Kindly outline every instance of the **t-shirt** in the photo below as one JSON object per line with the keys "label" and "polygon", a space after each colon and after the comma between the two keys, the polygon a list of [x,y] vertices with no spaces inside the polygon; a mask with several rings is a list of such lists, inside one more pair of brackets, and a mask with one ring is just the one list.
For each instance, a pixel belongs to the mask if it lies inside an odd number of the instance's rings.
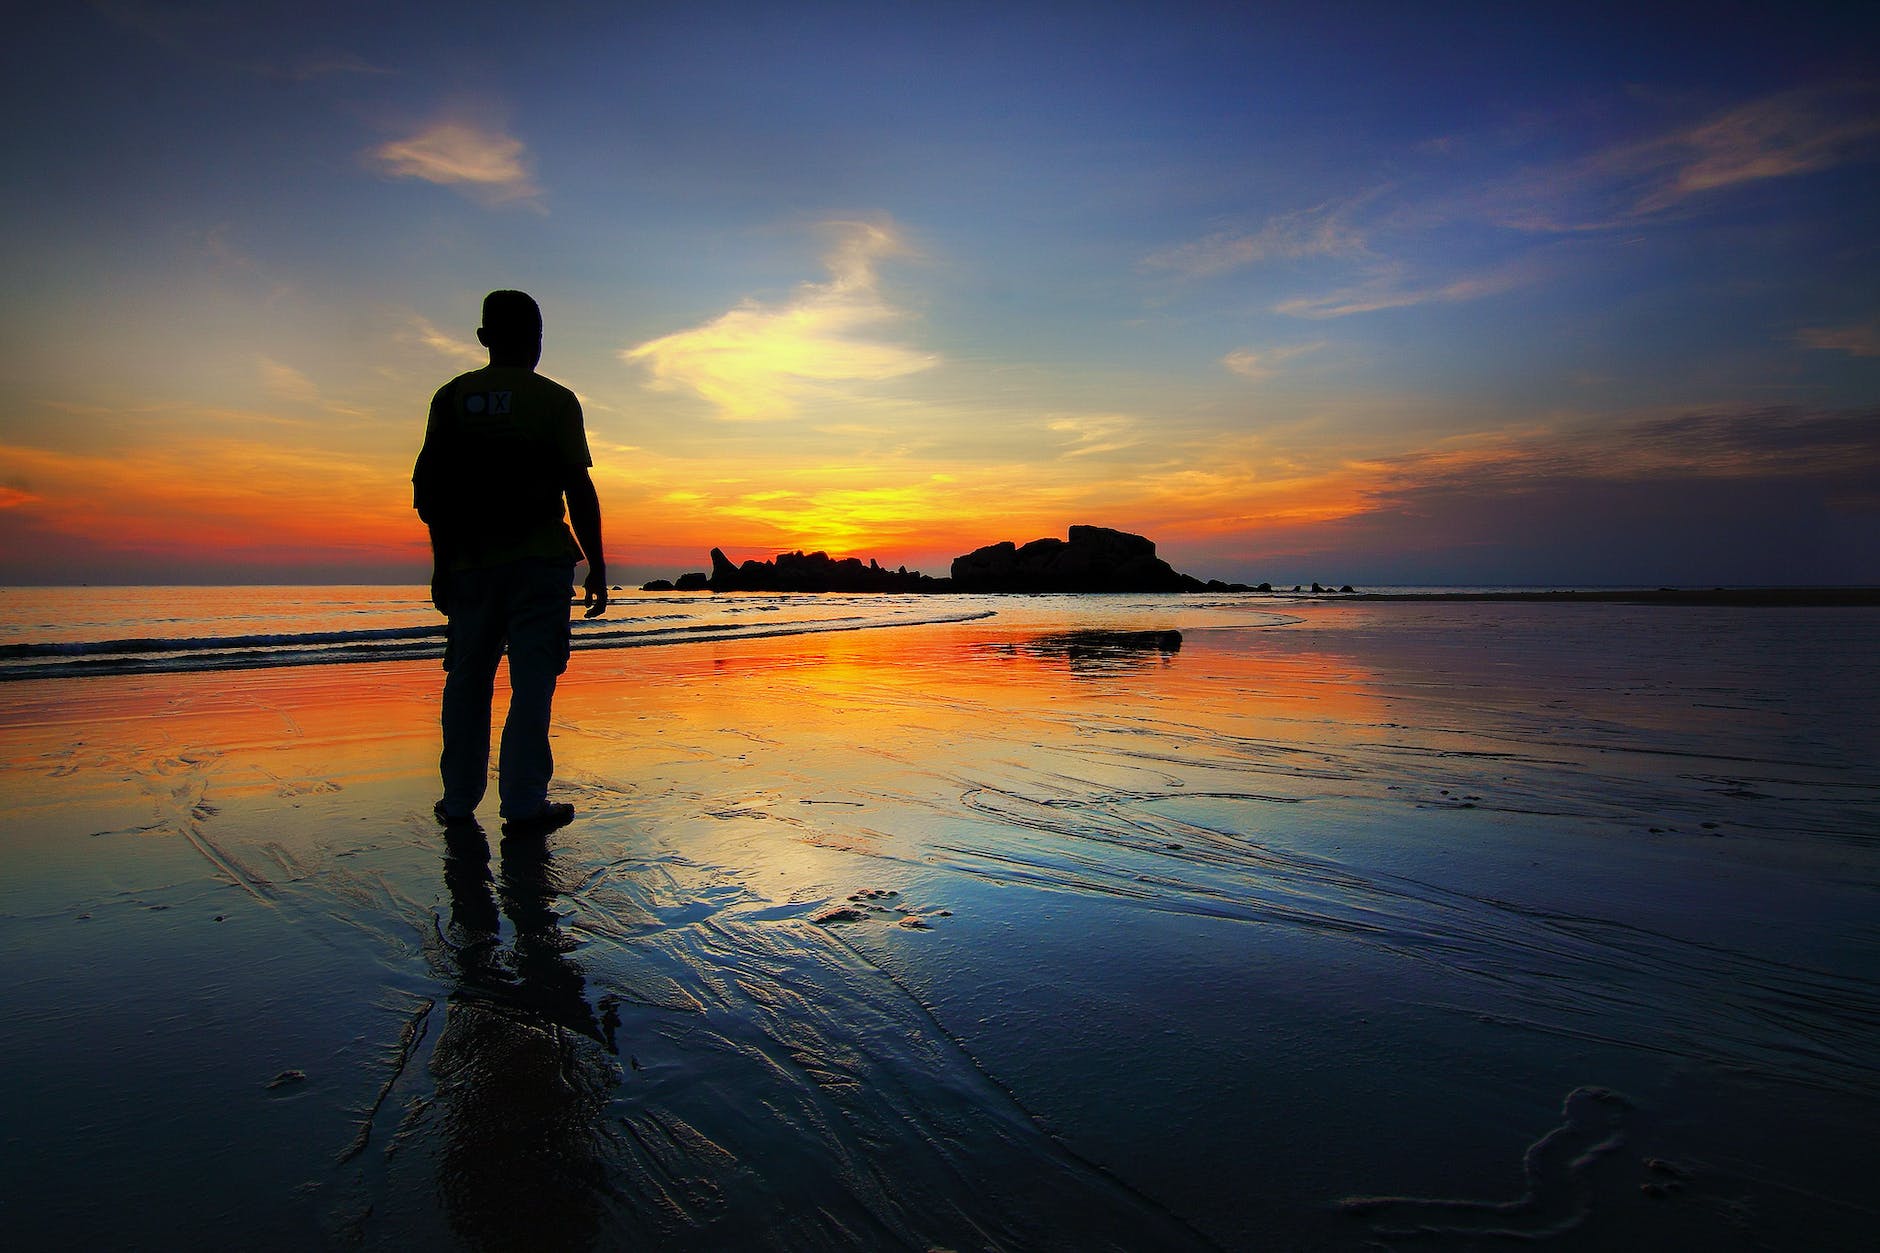
{"label": "t-shirt", "polygon": [[530,558],[576,562],[583,554],[565,521],[563,494],[570,477],[592,465],[578,399],[569,389],[531,370],[512,366],[490,366],[458,376],[438,390],[431,403],[424,442],[414,470],[414,505],[444,546],[441,557],[449,569],[470,569]]}

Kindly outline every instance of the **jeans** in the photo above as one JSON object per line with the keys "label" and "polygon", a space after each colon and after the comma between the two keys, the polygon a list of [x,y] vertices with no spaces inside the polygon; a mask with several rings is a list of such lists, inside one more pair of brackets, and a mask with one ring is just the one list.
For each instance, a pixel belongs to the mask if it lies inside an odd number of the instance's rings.
{"label": "jeans", "polygon": [[448,624],[442,711],[442,809],[448,817],[471,816],[486,792],[495,673],[507,647],[511,698],[502,734],[498,765],[500,813],[506,819],[534,817],[545,806],[553,765],[549,741],[551,705],[558,676],[566,670],[570,644],[571,564],[535,560],[449,573],[445,594]]}

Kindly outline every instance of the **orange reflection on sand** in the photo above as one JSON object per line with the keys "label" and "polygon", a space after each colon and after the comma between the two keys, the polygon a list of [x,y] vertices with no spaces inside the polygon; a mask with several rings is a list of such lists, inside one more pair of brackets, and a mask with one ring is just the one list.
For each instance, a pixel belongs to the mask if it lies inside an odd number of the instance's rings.
{"label": "orange reflection on sand", "polygon": [[605,731],[610,759],[601,769],[630,775],[637,763],[712,761],[737,771],[766,756],[789,757],[786,773],[874,772],[883,760],[945,764],[968,771],[980,751],[1007,756],[1023,746],[1057,747],[1102,726],[1185,738],[1219,735],[1297,739],[1302,720],[1319,724],[1312,734],[1344,739],[1364,734],[1382,716],[1375,676],[1345,657],[1265,648],[1260,630],[1190,631],[1173,650],[1135,639],[1115,648],[1055,631],[966,624],[577,654],[557,699],[557,714],[583,733],[567,737],[568,754],[583,755],[589,734]]}
{"label": "orange reflection on sand", "polygon": [[433,663],[391,663],[375,665],[308,666],[265,670],[20,681],[0,686],[0,766],[7,792],[53,804],[77,790],[173,775],[212,776],[219,794],[317,790],[412,772],[434,758],[439,680]]}

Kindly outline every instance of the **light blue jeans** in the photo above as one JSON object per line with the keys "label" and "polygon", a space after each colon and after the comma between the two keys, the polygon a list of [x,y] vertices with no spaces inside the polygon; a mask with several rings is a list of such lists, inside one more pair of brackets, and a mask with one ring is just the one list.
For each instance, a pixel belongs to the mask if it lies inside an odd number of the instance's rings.
{"label": "light blue jeans", "polygon": [[511,699],[502,734],[498,764],[499,813],[506,819],[533,817],[543,809],[554,765],[549,740],[551,706],[557,679],[565,670],[569,654],[572,565],[538,560],[449,573],[445,596],[448,617],[440,767],[444,789],[443,811],[452,818],[469,817],[483,798],[487,785],[495,672],[507,649]]}

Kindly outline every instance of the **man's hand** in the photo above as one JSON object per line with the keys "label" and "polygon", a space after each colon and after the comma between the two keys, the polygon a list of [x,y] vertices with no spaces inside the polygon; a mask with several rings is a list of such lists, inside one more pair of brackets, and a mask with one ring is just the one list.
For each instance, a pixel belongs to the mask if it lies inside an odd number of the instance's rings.
{"label": "man's hand", "polygon": [[589,570],[583,584],[584,592],[582,603],[585,609],[584,618],[592,619],[599,616],[605,611],[608,600],[608,591],[605,568],[590,564]]}

